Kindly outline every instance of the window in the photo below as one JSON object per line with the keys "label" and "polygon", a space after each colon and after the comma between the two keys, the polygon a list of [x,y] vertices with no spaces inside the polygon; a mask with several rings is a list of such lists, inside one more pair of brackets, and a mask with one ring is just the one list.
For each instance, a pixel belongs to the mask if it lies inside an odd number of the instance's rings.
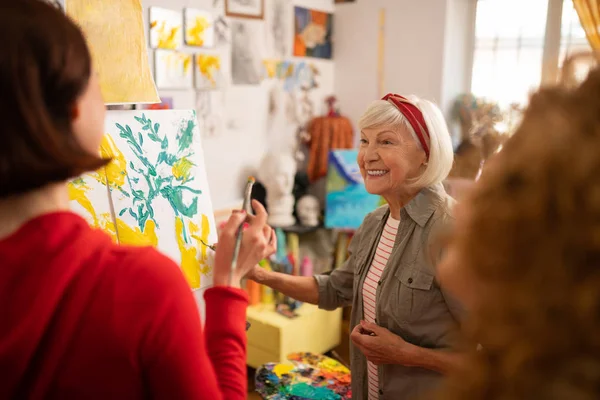
{"label": "window", "polygon": [[[571,0],[563,0],[563,4],[554,0],[479,0],[477,4],[475,42],[471,87],[472,93],[476,96],[486,98],[496,102],[504,109],[513,103],[525,105],[530,92],[536,89],[541,84],[544,53],[549,45],[546,41],[546,33],[548,29],[560,30],[560,43],[550,44],[559,47],[559,66],[567,55],[590,48]],[[562,16],[558,25],[548,19],[548,7],[562,7]]]}

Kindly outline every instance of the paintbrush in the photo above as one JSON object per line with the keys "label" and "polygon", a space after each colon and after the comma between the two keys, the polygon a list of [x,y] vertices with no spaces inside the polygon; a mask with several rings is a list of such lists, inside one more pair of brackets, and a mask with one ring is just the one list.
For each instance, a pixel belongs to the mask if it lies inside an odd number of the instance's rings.
{"label": "paintbrush", "polygon": [[[232,284],[233,274],[237,267],[237,263],[242,241],[243,227],[243,223],[238,229],[236,234],[236,238],[232,260],[232,263],[230,272],[229,281],[230,285]],[[251,212],[251,196],[252,188],[255,182],[255,177],[250,176],[247,182],[244,195],[242,210],[246,211],[249,215]]]}

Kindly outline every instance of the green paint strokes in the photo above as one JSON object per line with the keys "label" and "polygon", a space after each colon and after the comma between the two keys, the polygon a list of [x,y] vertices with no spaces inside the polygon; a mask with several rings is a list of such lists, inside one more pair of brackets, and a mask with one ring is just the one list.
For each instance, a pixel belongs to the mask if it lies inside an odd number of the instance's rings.
{"label": "green paint strokes", "polygon": [[179,141],[179,152],[183,151],[190,148],[193,141],[193,134],[195,126],[195,122],[192,118],[185,123],[180,130],[178,137]]}

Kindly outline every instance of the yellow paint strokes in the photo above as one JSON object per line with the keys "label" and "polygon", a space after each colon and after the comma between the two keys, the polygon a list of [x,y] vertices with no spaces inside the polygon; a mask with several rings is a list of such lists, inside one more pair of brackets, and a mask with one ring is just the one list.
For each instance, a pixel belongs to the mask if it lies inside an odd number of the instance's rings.
{"label": "yellow paint strokes", "polygon": [[278,364],[274,366],[273,371],[277,376],[281,378],[283,375],[288,374],[296,367],[292,364]]}
{"label": "yellow paint strokes", "polygon": [[125,180],[127,173],[127,163],[123,154],[118,148],[110,135],[106,134],[103,139],[100,150],[101,156],[104,158],[110,158],[113,160],[105,167],[106,175],[99,175],[100,181],[101,183],[106,184],[106,180],[105,176],[108,178],[108,183],[111,188],[120,188],[125,184]]}
{"label": "yellow paint strokes", "polygon": [[211,55],[197,55],[197,60],[198,68],[202,76],[206,78],[210,82],[213,87],[217,85],[216,79],[216,75],[221,68],[221,61],[219,56]]}
{"label": "yellow paint strokes", "polygon": [[111,237],[114,243],[119,243],[114,224],[112,220],[112,217],[110,213],[102,213],[99,217],[99,225],[98,227]]}
{"label": "yellow paint strokes", "polygon": [[209,21],[205,17],[197,16],[194,21],[191,27],[187,29],[186,36],[186,41],[188,45],[197,46],[203,46],[205,42],[205,32],[211,25]]}
{"label": "yellow paint strokes", "polygon": [[99,74],[101,90],[106,104],[160,102],[159,98],[150,70],[143,24],[143,12],[141,0],[121,0],[117,1],[95,0],[68,0],[67,14],[76,21],[83,31],[91,51],[95,70]]}
{"label": "yellow paint strokes", "polygon": [[[208,250],[206,246],[202,245],[202,241],[208,244],[208,237],[210,233],[210,228],[207,215],[202,215],[201,228],[192,221],[188,221],[187,226],[181,218],[177,218],[175,222],[176,237],[181,256],[181,268],[189,284],[193,288],[200,288],[201,276],[205,275],[209,272],[211,267],[209,264]],[[187,234],[190,239],[187,244],[183,232],[185,225],[187,228]]]}
{"label": "yellow paint strokes", "polygon": [[179,160],[174,164],[172,168],[172,172],[176,180],[181,181],[184,183],[190,179],[191,170],[194,165],[190,160],[184,157]]}
{"label": "yellow paint strokes", "polygon": [[191,64],[192,66],[192,55],[188,55],[186,54],[180,53],[180,56],[182,60],[184,74],[187,74],[190,70]]}
{"label": "yellow paint strokes", "polygon": [[92,226],[99,227],[99,222],[98,217],[93,205],[88,196],[88,193],[91,189],[85,182],[82,178],[74,180],[68,183],[68,191],[69,199],[78,203],[88,212],[91,217],[93,222]]}
{"label": "yellow paint strokes", "polygon": [[[151,220],[147,220],[145,224],[143,232],[137,227],[132,227],[127,224],[121,219],[117,218],[118,235],[120,244],[134,246],[152,246],[156,247],[158,243],[158,239],[156,231],[156,224]],[[109,232],[110,235],[116,235],[116,231]]]}
{"label": "yellow paint strokes", "polygon": [[276,77],[278,64],[280,62],[277,60],[263,60],[263,65],[265,66],[266,74],[267,72],[267,77],[271,79]]}
{"label": "yellow paint strokes", "polygon": [[181,29],[181,26],[168,27],[166,21],[153,21],[151,24],[151,29],[156,29],[158,36],[158,48],[164,49],[168,49],[175,50],[178,46],[178,35]]}
{"label": "yellow paint strokes", "polygon": [[331,359],[326,359],[320,362],[319,363],[319,367],[325,370],[327,370],[333,372],[337,372],[346,374],[351,372],[345,366],[335,360]]}

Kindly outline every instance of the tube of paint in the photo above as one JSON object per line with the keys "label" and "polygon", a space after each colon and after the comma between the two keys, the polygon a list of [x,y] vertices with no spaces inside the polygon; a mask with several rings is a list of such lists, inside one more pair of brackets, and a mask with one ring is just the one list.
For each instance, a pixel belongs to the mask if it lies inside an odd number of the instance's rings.
{"label": "tube of paint", "polygon": [[[273,304],[274,302],[274,297],[273,290],[269,287],[265,285],[261,285],[261,302],[264,304]],[[260,266],[264,268],[268,271],[272,271],[272,269],[268,260],[264,260],[259,263]]]}
{"label": "tube of paint", "polygon": [[302,261],[301,268],[301,275],[304,276],[313,276],[313,264],[311,259],[307,256],[305,256]]}

